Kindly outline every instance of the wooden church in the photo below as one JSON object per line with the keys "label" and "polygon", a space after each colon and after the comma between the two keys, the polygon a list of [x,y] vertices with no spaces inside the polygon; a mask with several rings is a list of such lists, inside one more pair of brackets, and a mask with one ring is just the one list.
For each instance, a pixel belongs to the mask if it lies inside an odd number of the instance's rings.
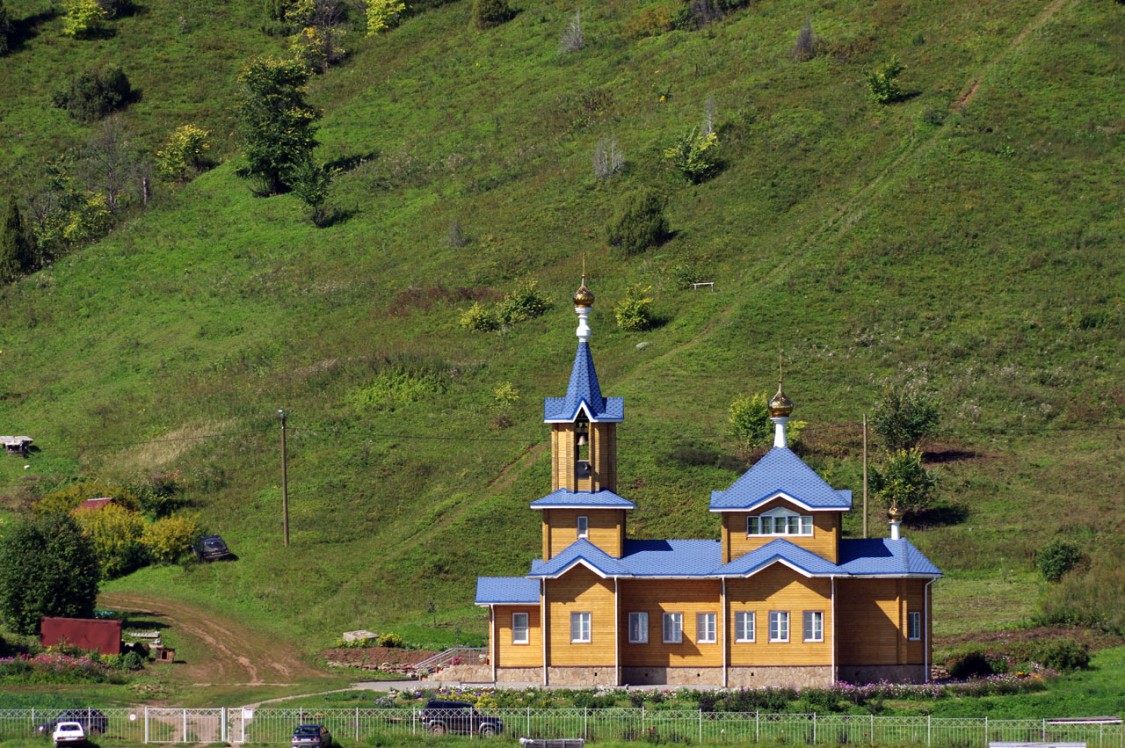
{"label": "wooden church", "polygon": [[617,493],[617,429],[624,419],[623,400],[602,395],[589,345],[589,314],[594,298],[584,280],[575,297],[578,347],[565,397],[545,399],[544,420],[552,430],[552,492],[529,505],[542,516],[542,556],[524,577],[479,577],[475,603],[490,610],[489,664],[493,682],[576,687],[658,684],[701,687],[826,686],[836,682],[923,682],[929,679],[931,651],[931,585],[942,573],[899,533],[899,516],[892,516],[889,539],[842,539],[842,515],[852,508],[852,492],[831,487],[787,447],[786,427],[793,405],[780,386],[768,405],[776,433],[772,449],[726,490],[712,492],[709,510],[721,516],[720,539],[637,540],[627,537],[627,516],[636,505]]}

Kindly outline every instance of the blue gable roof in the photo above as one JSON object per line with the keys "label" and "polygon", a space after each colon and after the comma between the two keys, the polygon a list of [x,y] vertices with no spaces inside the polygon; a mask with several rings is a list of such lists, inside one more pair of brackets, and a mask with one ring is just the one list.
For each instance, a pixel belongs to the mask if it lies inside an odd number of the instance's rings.
{"label": "blue gable roof", "polygon": [[579,539],[549,561],[543,562],[537,559],[532,565],[530,577],[558,577],[576,564],[584,562],[602,576],[629,576],[629,570],[618,561],[585,539]]}
{"label": "blue gable roof", "polygon": [[913,575],[938,577],[942,575],[939,569],[908,540],[904,538],[894,540],[887,538],[876,539],[843,539],[839,541],[840,566],[847,574],[857,576],[894,576]]}
{"label": "blue gable roof", "polygon": [[784,447],[775,447],[738,479],[725,491],[716,491],[712,493],[710,508],[712,512],[750,510],[782,493],[797,503],[809,509],[838,510],[850,510],[852,502],[851,491],[834,489],[789,449]]}
{"label": "blue gable roof", "polygon": [[783,562],[811,576],[827,576],[840,575],[844,573],[838,566],[818,555],[800,547],[785,539],[777,539],[742,556],[714,570],[712,576],[748,576],[776,562]]}
{"label": "blue gable roof", "polygon": [[635,508],[635,504],[607,489],[594,492],[586,491],[575,492],[564,489],[559,489],[531,503],[531,508],[536,509],[561,508],[604,508],[631,509]]}
{"label": "blue gable roof", "polygon": [[591,422],[621,422],[624,418],[624,407],[622,398],[606,398],[602,396],[588,341],[579,341],[566,396],[562,398],[544,398],[544,422],[573,422],[584,405]]}
{"label": "blue gable roof", "polygon": [[539,580],[526,577],[479,577],[477,587],[475,603],[479,605],[496,604],[539,604]]}

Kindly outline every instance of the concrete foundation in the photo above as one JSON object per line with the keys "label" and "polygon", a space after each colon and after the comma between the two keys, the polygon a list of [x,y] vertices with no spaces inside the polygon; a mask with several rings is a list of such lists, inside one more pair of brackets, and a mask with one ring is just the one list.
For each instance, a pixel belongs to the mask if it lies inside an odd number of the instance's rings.
{"label": "concrete foundation", "polygon": [[854,684],[865,684],[886,681],[896,683],[926,683],[926,666],[918,664],[913,665],[842,665],[838,667],[838,680]]}
{"label": "concrete foundation", "polygon": [[543,670],[541,667],[525,668],[498,668],[496,672],[496,684],[542,684],[543,678]]}
{"label": "concrete foundation", "polygon": [[833,683],[833,675],[831,666],[754,666],[752,667],[731,667],[728,671],[728,687],[733,688],[760,688],[767,687],[804,688],[817,688],[830,687]]}

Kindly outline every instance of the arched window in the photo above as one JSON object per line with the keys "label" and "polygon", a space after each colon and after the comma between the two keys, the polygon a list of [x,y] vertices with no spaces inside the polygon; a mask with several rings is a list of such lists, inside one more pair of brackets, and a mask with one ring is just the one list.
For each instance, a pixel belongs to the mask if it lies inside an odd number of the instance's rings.
{"label": "arched window", "polygon": [[812,517],[808,515],[801,515],[791,510],[779,507],[760,514],[747,517],[747,536],[753,536],[794,535],[809,536],[813,535],[813,526]]}

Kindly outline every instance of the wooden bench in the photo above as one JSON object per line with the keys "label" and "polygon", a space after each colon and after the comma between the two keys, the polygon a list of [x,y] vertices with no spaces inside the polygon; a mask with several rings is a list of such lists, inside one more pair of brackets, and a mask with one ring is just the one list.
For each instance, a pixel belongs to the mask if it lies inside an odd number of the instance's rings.
{"label": "wooden bench", "polygon": [[702,287],[710,287],[711,290],[714,291],[714,282],[692,282],[691,285],[693,290],[696,290]]}
{"label": "wooden bench", "polygon": [[535,739],[522,737],[518,740],[522,748],[584,748],[585,740],[577,738],[571,739]]}

